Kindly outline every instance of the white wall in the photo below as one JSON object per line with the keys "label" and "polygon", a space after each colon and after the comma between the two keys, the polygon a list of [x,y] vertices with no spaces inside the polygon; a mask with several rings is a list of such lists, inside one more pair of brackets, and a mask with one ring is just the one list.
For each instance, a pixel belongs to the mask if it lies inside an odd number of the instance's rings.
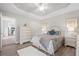
{"label": "white wall", "polygon": [[2,47],[2,42],[1,37],[2,39],[1,34],[1,18],[2,14],[0,12],[0,51]]}
{"label": "white wall", "polygon": [[1,14],[0,16],[0,50],[1,48]]}
{"label": "white wall", "polygon": [[45,21],[48,21],[49,25],[59,26],[64,32],[66,36],[67,35],[67,31],[66,22],[67,18],[74,17],[79,17],[79,10],[71,12],[65,14],[54,17],[47,18]]}

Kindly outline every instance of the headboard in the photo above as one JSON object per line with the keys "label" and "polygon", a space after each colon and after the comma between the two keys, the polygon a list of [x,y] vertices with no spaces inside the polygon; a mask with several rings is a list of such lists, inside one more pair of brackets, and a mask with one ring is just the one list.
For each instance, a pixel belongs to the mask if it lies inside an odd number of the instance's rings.
{"label": "headboard", "polygon": [[53,35],[57,35],[61,34],[62,30],[59,26],[50,26],[48,29],[47,34]]}

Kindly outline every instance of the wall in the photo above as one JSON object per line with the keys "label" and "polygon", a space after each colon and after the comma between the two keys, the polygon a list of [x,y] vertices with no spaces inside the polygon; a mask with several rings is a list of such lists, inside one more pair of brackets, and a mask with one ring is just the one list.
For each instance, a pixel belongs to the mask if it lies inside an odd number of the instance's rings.
{"label": "wall", "polygon": [[[54,26],[58,26],[63,33],[65,33],[66,36],[68,31],[67,30],[66,23],[66,19],[70,17],[79,17],[79,10],[76,11],[74,11],[67,13],[57,16],[44,19],[45,20],[38,20],[34,19],[30,18],[32,19],[27,18],[31,21],[23,20],[27,23],[30,23],[32,27],[33,33],[33,35],[36,35],[41,34],[41,27],[42,27],[41,23],[46,22],[48,23],[48,26],[52,28]],[[19,24],[24,24],[22,22]]]}
{"label": "wall", "polygon": [[1,13],[0,15],[0,51],[1,49]]}
{"label": "wall", "polygon": [[1,52],[2,45],[2,41],[1,38],[2,40],[1,29],[1,21],[2,13],[0,11],[0,50]]}
{"label": "wall", "polygon": [[65,14],[54,17],[47,18],[47,19],[43,21],[47,21],[49,24],[49,26],[53,26],[51,25],[55,26],[59,26],[65,34],[66,35],[67,35],[67,31],[66,22],[67,18],[73,17],[77,17],[78,19],[79,15],[79,10],[71,12],[68,13],[65,13]]}

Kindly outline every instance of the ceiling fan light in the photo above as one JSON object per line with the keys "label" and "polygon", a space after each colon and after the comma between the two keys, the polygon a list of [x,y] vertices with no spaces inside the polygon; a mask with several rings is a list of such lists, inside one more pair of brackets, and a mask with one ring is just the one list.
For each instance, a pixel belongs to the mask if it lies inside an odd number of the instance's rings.
{"label": "ceiling fan light", "polygon": [[38,10],[41,11],[45,11],[47,8],[47,4],[41,3],[37,3],[34,5],[36,5]]}
{"label": "ceiling fan light", "polygon": [[45,11],[47,8],[47,6],[41,6],[37,8],[39,9],[37,10],[41,11]]}

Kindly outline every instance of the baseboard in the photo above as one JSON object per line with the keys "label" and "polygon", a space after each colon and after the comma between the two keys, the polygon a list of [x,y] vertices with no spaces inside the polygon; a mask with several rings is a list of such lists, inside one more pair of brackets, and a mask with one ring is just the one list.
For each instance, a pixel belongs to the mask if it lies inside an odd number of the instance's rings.
{"label": "baseboard", "polygon": [[77,48],[69,45],[64,45],[67,47],[75,48]]}

